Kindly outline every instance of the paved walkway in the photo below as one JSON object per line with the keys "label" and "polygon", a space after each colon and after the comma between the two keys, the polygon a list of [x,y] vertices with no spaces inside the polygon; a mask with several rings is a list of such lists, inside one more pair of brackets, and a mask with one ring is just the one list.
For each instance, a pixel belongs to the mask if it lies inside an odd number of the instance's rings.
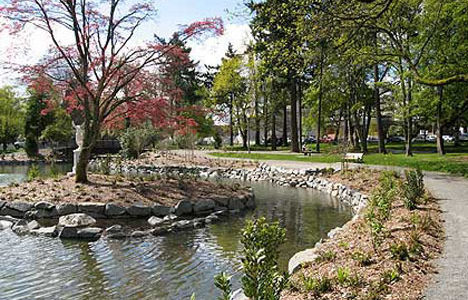
{"label": "paved walkway", "polygon": [[[441,257],[437,262],[439,269],[439,273],[435,275],[434,282],[426,291],[424,299],[431,300],[461,300],[468,299],[468,180],[460,177],[456,177],[445,174],[430,172],[425,172],[425,185],[435,198],[439,199],[445,223],[446,235],[446,240],[444,250]],[[331,164],[321,163],[313,163],[290,161],[279,161],[270,160],[266,161],[260,161],[270,165],[287,168],[319,168],[332,167],[336,169],[340,168],[340,163]],[[404,169],[397,167],[371,166],[354,164],[350,164],[351,167],[366,167],[378,169],[384,169],[400,170]],[[207,155],[207,153],[199,151],[196,155]]]}

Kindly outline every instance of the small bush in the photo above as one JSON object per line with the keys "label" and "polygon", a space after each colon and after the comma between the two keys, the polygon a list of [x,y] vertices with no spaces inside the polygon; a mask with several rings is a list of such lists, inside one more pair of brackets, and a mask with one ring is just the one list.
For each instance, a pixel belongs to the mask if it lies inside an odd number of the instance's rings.
{"label": "small bush", "polygon": [[383,296],[388,293],[388,286],[382,281],[374,281],[376,282],[372,282],[368,291],[363,300],[378,300],[383,299],[382,295]]}
{"label": "small bush", "polygon": [[340,267],[337,270],[337,276],[336,278],[338,283],[342,285],[343,285],[347,284],[350,276],[350,272],[348,268]]}
{"label": "small bush", "polygon": [[422,171],[418,169],[416,170],[406,170],[405,173],[406,180],[403,186],[402,190],[404,203],[406,208],[410,210],[416,209],[419,201],[424,195],[425,191],[424,189],[423,176]]}
{"label": "small bush", "polygon": [[310,277],[306,278],[303,274],[301,278],[302,279],[302,283],[306,292],[310,292],[317,296],[318,296],[331,290],[332,288],[332,283],[331,279],[325,276],[319,277]]}
{"label": "small bush", "polygon": [[409,259],[409,252],[408,248],[406,244],[402,242],[398,242],[400,243],[394,243],[390,245],[390,250],[392,257],[392,258],[400,260],[405,260]]}
{"label": "small bush", "polygon": [[40,177],[40,170],[38,166],[39,165],[34,164],[33,165],[32,164],[28,170],[27,176],[27,180],[29,181],[32,181]]}
{"label": "small bush", "polygon": [[231,279],[232,277],[223,272],[224,273],[218,274],[215,278],[215,285],[218,289],[222,291],[222,296],[217,299],[220,300],[230,300],[232,296],[232,288]]}
{"label": "small bush", "polygon": [[316,257],[316,262],[318,262],[333,261],[336,257],[336,253],[334,251],[330,250],[329,251],[321,252],[317,258]]}
{"label": "small bush", "polygon": [[358,262],[359,262],[360,266],[368,266],[372,264],[372,257],[371,253],[365,253],[361,251],[356,251],[352,254],[352,258]]}
{"label": "small bush", "polygon": [[386,284],[390,284],[395,282],[399,280],[400,278],[400,273],[395,267],[394,269],[388,270],[385,271],[382,275],[382,281],[386,283]]}
{"label": "small bush", "polygon": [[412,230],[409,235],[408,248],[409,253],[414,256],[420,255],[423,251],[423,246],[421,240],[421,232],[417,230]]}

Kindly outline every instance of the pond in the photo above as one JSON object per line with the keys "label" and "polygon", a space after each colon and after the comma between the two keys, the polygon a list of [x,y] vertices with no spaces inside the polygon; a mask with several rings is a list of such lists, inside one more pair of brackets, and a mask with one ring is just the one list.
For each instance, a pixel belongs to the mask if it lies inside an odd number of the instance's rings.
{"label": "pond", "polygon": [[[26,180],[28,172],[32,167],[32,165],[0,165],[0,187],[5,186],[11,183],[18,183]],[[71,171],[73,165],[69,163],[58,163],[54,165],[47,164],[43,163],[40,163],[36,166],[39,168],[40,176],[49,177],[55,174],[58,175],[65,174]]]}
{"label": "pond", "polygon": [[[233,275],[234,287],[239,287],[239,254],[241,250],[240,231],[247,218],[264,216],[269,220],[278,220],[287,230],[287,242],[281,249],[280,267],[286,271],[288,259],[297,252],[313,246],[317,241],[326,236],[328,231],[347,222],[352,216],[350,209],[340,204],[325,194],[312,190],[289,188],[274,186],[269,183],[252,183],[256,195],[257,209],[242,217],[231,217],[228,221],[195,230],[140,240],[100,240],[96,242],[86,242],[64,241],[57,239],[16,235],[9,230],[0,233],[0,299],[167,299],[173,300],[190,299],[191,294],[195,293],[198,300],[214,300],[218,294],[213,284],[213,277],[224,270]],[[15,180],[21,176],[11,175]]]}

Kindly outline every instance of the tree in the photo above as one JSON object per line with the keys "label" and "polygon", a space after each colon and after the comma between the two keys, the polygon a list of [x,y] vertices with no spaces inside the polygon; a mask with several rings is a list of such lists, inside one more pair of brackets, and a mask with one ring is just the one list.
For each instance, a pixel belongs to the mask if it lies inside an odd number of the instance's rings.
{"label": "tree", "polygon": [[[39,72],[44,73],[54,81],[54,86],[68,93],[65,100],[70,108],[80,111],[84,120],[83,126],[84,134],[83,146],[76,169],[76,182],[87,182],[87,167],[93,147],[105,122],[124,113],[129,117],[141,115],[141,111],[149,113],[146,109],[151,108],[155,114],[162,99],[144,91],[152,83],[147,81],[149,73],[164,65],[168,55],[176,55],[181,52],[178,47],[164,44],[158,41],[139,47],[130,47],[136,32],[143,23],[154,15],[156,11],[150,1],[140,1],[126,9],[124,2],[117,0],[108,1],[86,0],[61,1],[57,2],[28,0],[21,1],[7,0],[5,5],[0,6],[0,16],[9,21],[10,28],[14,34],[28,24],[45,31],[49,36],[55,51],[39,65],[25,67],[22,71],[29,75]],[[208,31],[218,34],[223,32],[221,19],[210,19],[189,25],[178,34],[179,39],[184,40]],[[74,38],[72,44],[65,44],[58,37],[59,28]],[[126,103],[126,108],[121,110]]]}
{"label": "tree", "polygon": [[20,99],[16,97],[16,96],[11,87],[4,87],[0,89],[0,142],[3,146],[3,150],[6,151],[9,143],[14,143],[23,131],[23,114]]}

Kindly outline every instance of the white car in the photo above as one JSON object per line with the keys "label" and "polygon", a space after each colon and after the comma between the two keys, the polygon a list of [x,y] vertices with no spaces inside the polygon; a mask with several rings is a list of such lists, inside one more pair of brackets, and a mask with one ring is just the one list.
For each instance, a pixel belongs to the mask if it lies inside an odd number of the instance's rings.
{"label": "white car", "polygon": [[442,137],[445,142],[452,142],[454,141],[454,137],[449,135],[443,135]]}
{"label": "white car", "polygon": [[465,134],[460,134],[459,140],[462,141],[468,141],[468,133],[463,133]]}

